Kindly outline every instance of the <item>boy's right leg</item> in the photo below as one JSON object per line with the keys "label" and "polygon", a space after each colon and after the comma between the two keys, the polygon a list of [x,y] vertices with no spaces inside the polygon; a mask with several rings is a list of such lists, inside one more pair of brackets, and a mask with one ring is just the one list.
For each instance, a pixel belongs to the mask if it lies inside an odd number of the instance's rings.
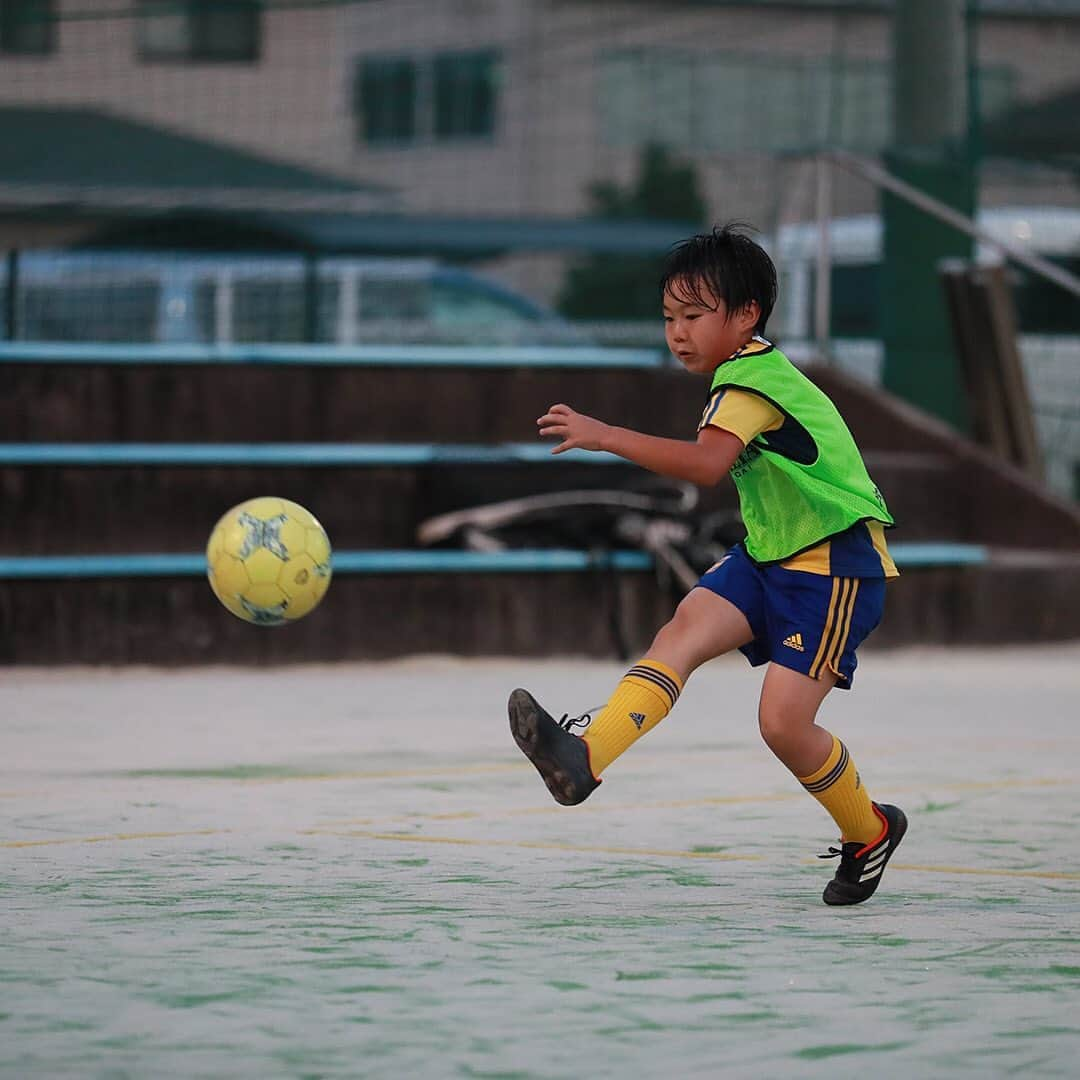
{"label": "boy's right leg", "polygon": [[657,634],[642,660],[628,671],[605,707],[593,720],[583,737],[588,746],[594,775],[598,775],[634,742],[658,724],[674,706],[686,680],[702,664],[750,642],[754,636],[746,617],[731,601],[705,588],[693,588],[681,602],[672,618]]}
{"label": "boy's right leg", "polygon": [[515,690],[509,701],[510,724],[516,743],[533,763],[558,802],[569,805],[581,802],[599,785],[599,774],[635,741],[658,724],[673,707],[687,678],[700,664],[750,642],[754,637],[746,616],[732,602],[705,588],[695,588],[683,599],[671,620],[659,631],[644,658],[628,671],[603,709],[597,714],[582,737],[571,734],[549,715],[525,690]]}

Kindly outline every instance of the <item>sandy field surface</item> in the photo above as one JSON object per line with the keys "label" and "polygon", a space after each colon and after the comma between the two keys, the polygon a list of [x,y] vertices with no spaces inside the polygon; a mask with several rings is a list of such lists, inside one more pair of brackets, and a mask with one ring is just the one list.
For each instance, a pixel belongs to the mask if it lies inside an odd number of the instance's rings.
{"label": "sandy field surface", "polygon": [[617,663],[420,657],[389,663],[258,669],[5,669],[0,680],[0,1075],[7,1077],[907,1077],[1076,1076],[1080,1057],[1080,644],[1047,648],[867,652],[853,692],[830,694],[820,719],[847,743],[874,798],[903,806],[911,827],[875,898],[856,909],[827,909],[819,895],[836,864],[815,858],[836,840],[834,825],[760,742],[754,713],[761,675],[733,656],[696,673],[671,717],[610,768],[600,789],[580,808],[558,807],[509,737],[504,703],[514,686],[528,686],[556,715],[602,704],[626,667]]}

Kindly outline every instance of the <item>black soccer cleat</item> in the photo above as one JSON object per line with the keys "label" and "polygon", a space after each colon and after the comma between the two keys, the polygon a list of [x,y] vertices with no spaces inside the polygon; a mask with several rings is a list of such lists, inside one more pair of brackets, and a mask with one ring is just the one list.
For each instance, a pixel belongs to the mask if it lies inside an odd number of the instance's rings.
{"label": "black soccer cleat", "polygon": [[564,805],[575,805],[585,800],[602,782],[593,776],[590,766],[588,748],[582,738],[569,732],[570,727],[581,722],[567,718],[561,724],[549,715],[525,689],[515,689],[510,696],[508,707],[511,732],[517,744],[538,771],[556,801]]}
{"label": "black soccer cleat", "polygon": [[830,848],[828,853],[820,858],[840,857],[840,864],[833,879],[824,889],[823,900],[828,905],[848,905],[860,903],[870,898],[878,886],[887,863],[903,838],[907,828],[907,820],[902,810],[894,806],[874,803],[874,808],[883,822],[883,832],[869,844],[854,842],[843,843],[841,849]]}

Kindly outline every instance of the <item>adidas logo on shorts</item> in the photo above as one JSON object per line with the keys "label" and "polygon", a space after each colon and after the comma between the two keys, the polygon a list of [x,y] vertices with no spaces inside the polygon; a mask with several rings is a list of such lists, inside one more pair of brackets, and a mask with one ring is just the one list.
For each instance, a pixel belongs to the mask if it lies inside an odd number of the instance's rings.
{"label": "adidas logo on shorts", "polygon": [[783,645],[794,649],[798,651],[805,651],[804,648],[801,633],[795,633],[783,639]]}

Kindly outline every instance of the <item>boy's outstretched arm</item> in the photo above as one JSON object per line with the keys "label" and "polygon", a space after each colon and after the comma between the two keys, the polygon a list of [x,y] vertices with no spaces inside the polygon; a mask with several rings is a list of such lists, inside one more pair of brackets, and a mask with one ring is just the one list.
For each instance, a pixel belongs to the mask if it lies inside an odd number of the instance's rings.
{"label": "boy's outstretched arm", "polygon": [[629,429],[609,425],[593,417],[578,413],[565,404],[555,404],[537,421],[540,435],[562,440],[551,452],[555,454],[574,449],[611,452],[658,474],[705,486],[715,485],[726,475],[743,449],[743,442],[734,434],[715,427],[706,427],[700,431],[696,442],[652,436]]}

